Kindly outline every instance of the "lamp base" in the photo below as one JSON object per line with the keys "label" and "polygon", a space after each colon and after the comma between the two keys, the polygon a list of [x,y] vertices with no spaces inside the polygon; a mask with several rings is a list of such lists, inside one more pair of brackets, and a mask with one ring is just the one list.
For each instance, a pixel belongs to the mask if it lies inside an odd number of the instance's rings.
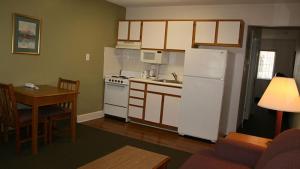
{"label": "lamp base", "polygon": [[276,117],[276,121],[275,136],[277,136],[281,131],[282,126],[282,122],[283,112],[281,111],[277,111]]}

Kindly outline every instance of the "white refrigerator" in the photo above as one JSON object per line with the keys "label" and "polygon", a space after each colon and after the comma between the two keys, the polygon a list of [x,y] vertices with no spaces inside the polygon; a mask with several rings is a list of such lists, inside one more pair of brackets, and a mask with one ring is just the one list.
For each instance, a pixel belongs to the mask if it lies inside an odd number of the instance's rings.
{"label": "white refrigerator", "polygon": [[228,52],[225,50],[197,49],[187,49],[185,55],[182,100],[182,109],[179,118],[179,126],[178,128],[179,134],[192,136],[216,142],[218,138],[220,127],[220,120],[222,109],[222,104],[224,89],[225,73],[226,75],[227,58]]}

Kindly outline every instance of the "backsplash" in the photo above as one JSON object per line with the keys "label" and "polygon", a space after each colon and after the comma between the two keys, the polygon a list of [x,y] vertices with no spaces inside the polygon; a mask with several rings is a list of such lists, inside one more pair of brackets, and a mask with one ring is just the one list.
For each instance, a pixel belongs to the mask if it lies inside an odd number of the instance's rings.
{"label": "backsplash", "polygon": [[[122,49],[117,49],[109,47],[105,47],[104,52],[104,75],[113,74],[118,74],[120,70],[125,70],[138,72],[142,72],[145,70],[149,70],[151,66],[151,64],[145,63],[140,61],[140,50]],[[159,78],[173,79],[171,73],[174,72],[178,75],[178,79],[182,81],[184,62],[184,53],[182,52],[168,52],[169,58],[169,64],[165,65],[160,65],[159,68]]]}

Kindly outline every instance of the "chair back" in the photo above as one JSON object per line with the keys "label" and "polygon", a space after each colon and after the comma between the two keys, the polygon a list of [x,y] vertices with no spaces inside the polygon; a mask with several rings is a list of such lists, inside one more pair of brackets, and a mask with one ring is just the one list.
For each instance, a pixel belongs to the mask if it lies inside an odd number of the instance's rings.
{"label": "chair back", "polygon": [[[78,95],[79,94],[79,90],[80,82],[79,80],[73,81],[75,80],[71,80],[60,78],[59,77],[57,87],[62,89],[66,89],[75,91]],[[71,107],[71,103],[69,102],[65,103],[60,104],[61,107],[70,109]]]}
{"label": "chair back", "polygon": [[15,127],[16,121],[16,120],[18,117],[17,109],[16,100],[14,93],[13,86],[10,84],[4,84],[0,83],[0,119],[4,125],[9,126]]}

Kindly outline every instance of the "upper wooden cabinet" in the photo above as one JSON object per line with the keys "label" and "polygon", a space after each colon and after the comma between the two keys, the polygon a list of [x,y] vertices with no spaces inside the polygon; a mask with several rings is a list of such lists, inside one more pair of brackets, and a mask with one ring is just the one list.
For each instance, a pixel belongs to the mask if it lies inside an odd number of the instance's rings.
{"label": "upper wooden cabinet", "polygon": [[145,49],[152,49],[163,50],[165,47],[165,43],[166,25],[166,21],[143,21],[142,40],[142,48]]}
{"label": "upper wooden cabinet", "polygon": [[236,46],[240,47],[242,43],[243,38],[243,33],[244,25],[242,21],[238,20],[221,20],[219,21],[218,22],[218,29],[217,44],[225,46]]}
{"label": "upper wooden cabinet", "polygon": [[166,49],[171,50],[184,50],[192,47],[192,43],[193,27],[193,21],[167,21],[167,32],[166,45]]}
{"label": "upper wooden cabinet", "polygon": [[140,21],[119,21],[118,32],[118,41],[140,41],[141,39],[141,34],[142,22]]}
{"label": "upper wooden cabinet", "polygon": [[195,21],[194,28],[194,45],[204,45],[219,46],[238,47],[242,47],[244,24],[242,20],[210,20],[212,21],[206,20],[197,20],[199,21]]}
{"label": "upper wooden cabinet", "polygon": [[195,21],[194,30],[195,33],[194,38],[194,42],[195,44],[199,44],[214,45],[216,41],[216,35],[217,21]]}
{"label": "upper wooden cabinet", "polygon": [[[132,44],[131,42],[139,43],[137,49],[164,50],[179,50],[183,51],[189,48],[194,47],[198,45],[215,46],[234,47],[242,47],[244,26],[244,22],[241,20],[220,20],[217,19],[213,20],[146,20],[142,21],[134,20],[127,20],[119,21],[118,32],[118,43],[125,43]],[[128,46],[123,48],[129,48]]]}

